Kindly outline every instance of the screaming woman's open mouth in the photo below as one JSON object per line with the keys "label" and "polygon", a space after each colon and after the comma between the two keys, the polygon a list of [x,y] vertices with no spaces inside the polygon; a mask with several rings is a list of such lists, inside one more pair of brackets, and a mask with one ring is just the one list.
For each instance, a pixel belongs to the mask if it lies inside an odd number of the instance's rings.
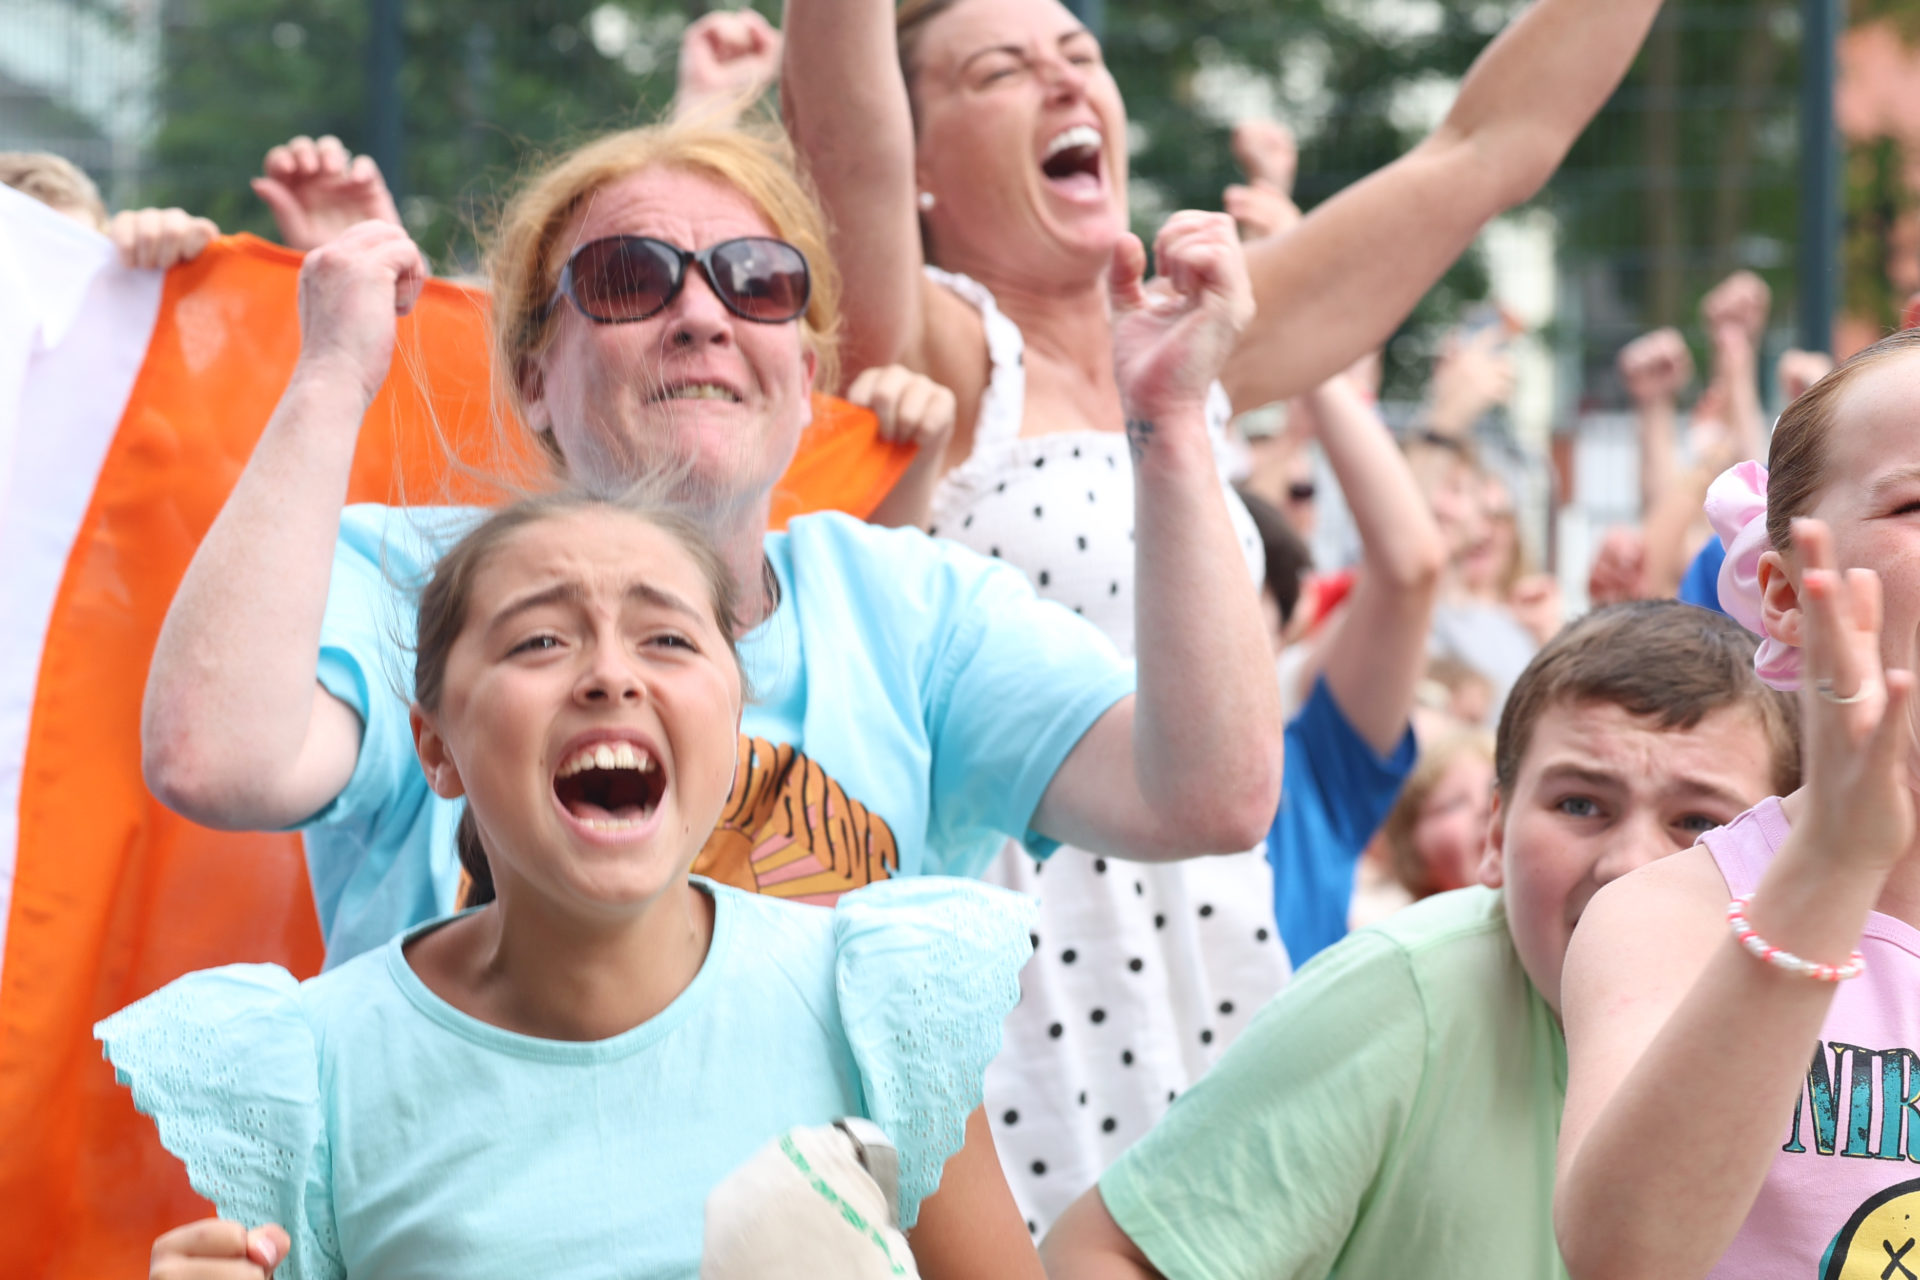
{"label": "screaming woman's open mouth", "polygon": [[1102,191],[1103,137],[1097,129],[1085,124],[1066,128],[1050,140],[1041,161],[1041,169],[1048,182],[1063,192],[1084,198]]}

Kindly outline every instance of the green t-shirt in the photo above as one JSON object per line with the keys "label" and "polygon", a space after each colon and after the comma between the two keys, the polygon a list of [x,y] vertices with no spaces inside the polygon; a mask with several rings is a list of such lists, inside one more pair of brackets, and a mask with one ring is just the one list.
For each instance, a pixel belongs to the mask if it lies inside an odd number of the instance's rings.
{"label": "green t-shirt", "polygon": [[1223,1058],[1099,1182],[1102,1198],[1115,1221],[1169,1280],[1270,1280],[1415,1274],[1432,1279],[1564,1277],[1550,1216],[1556,1146],[1566,1080],[1565,1044],[1557,1019],[1527,977],[1509,936],[1501,894],[1476,887],[1427,899],[1323,952],[1259,1013]]}

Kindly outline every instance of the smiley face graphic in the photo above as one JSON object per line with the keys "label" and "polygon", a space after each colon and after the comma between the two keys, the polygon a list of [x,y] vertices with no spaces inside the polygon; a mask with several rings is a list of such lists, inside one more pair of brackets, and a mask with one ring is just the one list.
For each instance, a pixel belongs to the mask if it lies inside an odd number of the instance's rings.
{"label": "smiley face graphic", "polygon": [[1886,1188],[1861,1204],[1836,1237],[1820,1274],[1822,1280],[1920,1280],[1920,1196],[1920,1178]]}

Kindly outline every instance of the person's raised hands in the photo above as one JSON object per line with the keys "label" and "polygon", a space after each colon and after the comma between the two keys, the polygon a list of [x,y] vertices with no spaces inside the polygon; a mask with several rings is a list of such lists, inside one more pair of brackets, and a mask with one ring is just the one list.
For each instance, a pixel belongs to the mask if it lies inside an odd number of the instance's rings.
{"label": "person's raised hands", "polygon": [[1446,436],[1462,436],[1487,410],[1510,401],[1516,388],[1513,362],[1506,348],[1508,334],[1504,323],[1487,325],[1463,337],[1458,331],[1448,336],[1435,363],[1428,392],[1427,429]]}
{"label": "person's raised hands", "polygon": [[1695,465],[1712,474],[1738,462],[1738,438],[1732,423],[1732,405],[1726,382],[1717,379],[1704,389],[1693,406],[1687,432],[1688,449]]}
{"label": "person's raised hands", "polygon": [[686,27],[680,44],[673,115],[680,120],[704,111],[726,112],[730,117],[760,96],[777,76],[782,52],[782,33],[757,12],[748,8],[735,11],[719,10],[707,13]]}
{"label": "person's raised hands", "polygon": [[1291,195],[1297,172],[1298,160],[1297,142],[1291,129],[1281,122],[1263,118],[1249,118],[1240,121],[1233,127],[1230,144],[1234,157],[1251,184],[1267,187],[1284,195]]}
{"label": "person's raised hands", "polygon": [[[1202,415],[1207,394],[1255,310],[1245,258],[1228,215],[1184,210],[1175,214],[1161,227],[1154,244],[1157,275],[1145,280],[1145,252],[1137,236],[1124,236],[1116,247],[1108,279],[1113,310],[1115,375],[1128,421],[1150,424],[1184,413]],[[1143,440],[1133,439],[1137,455]]]}
{"label": "person's raised hands", "polygon": [[1244,240],[1260,239],[1290,230],[1303,218],[1291,195],[1299,158],[1294,135],[1288,127],[1274,120],[1251,118],[1237,123],[1230,138],[1233,152],[1247,178],[1247,183],[1229,185],[1223,191],[1223,208],[1234,219]]}
{"label": "person's raised hands", "polygon": [[1713,382],[1729,387],[1751,385],[1756,376],[1758,355],[1757,343],[1744,323],[1729,319],[1713,325],[1709,332],[1713,353]]}
{"label": "person's raised hands", "polygon": [[386,377],[394,346],[396,317],[408,314],[417,300],[428,274],[424,257],[402,228],[385,222],[368,221],[350,228],[336,239],[309,253],[300,273],[299,308],[302,336],[301,367],[309,372],[354,379],[370,400]]}
{"label": "person's raised hands", "polygon": [[909,443],[923,451],[930,449],[945,451],[956,419],[956,400],[951,390],[930,378],[897,364],[866,369],[855,378],[845,396],[850,403],[873,410],[877,420],[877,433],[883,441]]}
{"label": "person's raised hands", "polygon": [[1289,196],[1264,185],[1232,184],[1223,189],[1223,209],[1234,219],[1243,240],[1257,240],[1289,231],[1302,220],[1303,215]]}
{"label": "person's raised hands", "polygon": [[289,1235],[280,1226],[271,1224],[249,1231],[236,1221],[207,1219],[168,1231],[157,1240],[151,1254],[149,1280],[263,1280],[271,1274],[290,1249]]}
{"label": "person's raised hands", "polygon": [[1907,710],[1914,683],[1911,671],[1882,668],[1882,589],[1878,574],[1863,568],[1839,571],[1830,532],[1822,521],[1799,518],[1792,525],[1793,552],[1801,567],[1799,636],[1803,657],[1801,708],[1807,796],[1805,817],[1818,846],[1856,867],[1886,872],[1905,855],[1914,835],[1914,803],[1910,770],[1913,735]]}
{"label": "person's raised hands", "polygon": [[1563,601],[1557,580],[1548,573],[1533,573],[1521,577],[1510,589],[1506,603],[1511,613],[1540,645],[1544,645],[1558,633],[1564,619]]}
{"label": "person's raised hands", "polygon": [[1655,330],[1640,336],[1622,348],[1617,357],[1617,367],[1630,398],[1639,406],[1674,402],[1694,377],[1694,363],[1686,342],[1678,330],[1670,327]]}
{"label": "person's raised hands", "polygon": [[1590,604],[1595,607],[1645,598],[1646,544],[1644,534],[1638,526],[1621,525],[1608,530],[1589,568],[1588,593]]}
{"label": "person's raised hands", "polygon": [[1834,368],[1834,362],[1831,356],[1823,352],[1802,350],[1796,348],[1782,352],[1776,366],[1776,378],[1783,406],[1791,404]]}
{"label": "person's raised hands", "polygon": [[382,175],[370,155],[352,156],[338,138],[327,134],[317,140],[302,135],[270,150],[265,157],[262,176],[251,181],[252,190],[267,204],[286,246],[305,252],[327,244],[361,221],[375,221],[400,226],[401,219]]}
{"label": "person's raised hands", "polygon": [[105,232],[119,250],[123,264],[129,268],[163,270],[196,257],[220,234],[216,225],[208,219],[190,215],[178,208],[147,208],[120,212],[109,220]]}
{"label": "person's raised hands", "polygon": [[1726,325],[1737,326],[1745,333],[1748,343],[1757,348],[1764,334],[1770,310],[1771,292],[1764,280],[1752,271],[1742,270],[1733,273],[1720,283],[1703,298],[1701,305],[1702,317],[1710,333]]}

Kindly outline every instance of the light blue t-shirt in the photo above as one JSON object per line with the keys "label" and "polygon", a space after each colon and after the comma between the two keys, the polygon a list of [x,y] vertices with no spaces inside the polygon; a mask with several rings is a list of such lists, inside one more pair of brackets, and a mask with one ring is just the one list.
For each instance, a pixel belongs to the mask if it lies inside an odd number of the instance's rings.
{"label": "light blue t-shirt", "polygon": [[1361,853],[1387,815],[1417,760],[1417,747],[1410,727],[1389,757],[1380,757],[1347,719],[1323,678],[1317,679],[1306,704],[1286,727],[1281,803],[1265,844],[1272,868],[1276,923],[1294,969],[1346,935],[1356,866]]}
{"label": "light blue t-shirt", "polygon": [[880,883],[846,895],[831,912],[710,884],[716,912],[709,952],[691,984],[656,1017],[610,1040],[571,1043],[517,1035],[459,1012],[422,983],[404,956],[402,937],[301,985],[276,965],[238,965],[187,975],[94,1028],[119,1078],[223,1219],[286,1227],[293,1243],[279,1280],[377,1276],[385,1280],[527,1280],[694,1280],[708,1191],[767,1142],[789,1129],[861,1115],[880,1125],[900,1152],[900,1222],[910,1227],[963,1138],[1028,952],[1033,907],[1022,897],[971,882],[924,878]]}
{"label": "light blue t-shirt", "polygon": [[[912,530],[881,529],[834,512],[799,517],[764,542],[780,591],[780,607],[739,646],[753,695],[744,712],[742,766],[722,826],[752,808],[807,829],[740,841],[740,863],[753,868],[748,887],[825,904],[846,889],[892,875],[977,875],[1010,835],[1044,855],[1054,846],[1029,829],[1039,798],[1067,755],[1096,719],[1134,689],[1134,670],[1095,627],[1063,607],[1038,599],[1024,575],[1004,564]],[[368,505],[346,509],[320,642],[319,681],[360,714],[364,727],[358,763],[343,793],[301,826],[329,967],[453,909],[460,874],[454,837],[462,805],[433,796],[417,763],[408,721],[416,591],[439,553],[475,524],[481,513],[471,508],[410,509]]]}

